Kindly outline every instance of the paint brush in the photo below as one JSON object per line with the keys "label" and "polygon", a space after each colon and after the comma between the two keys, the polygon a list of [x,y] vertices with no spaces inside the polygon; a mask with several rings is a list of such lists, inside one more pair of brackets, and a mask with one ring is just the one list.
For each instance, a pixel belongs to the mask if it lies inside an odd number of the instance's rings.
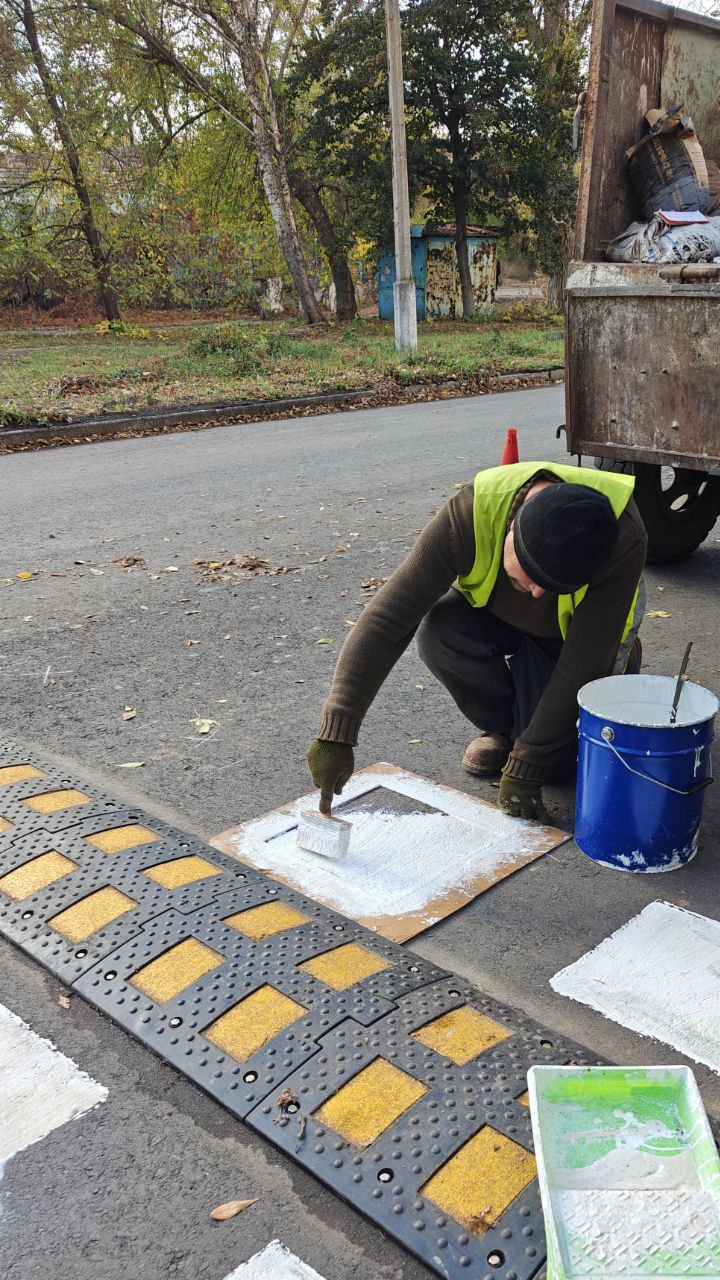
{"label": "paint brush", "polygon": [[332,793],[321,793],[319,810],[304,810],[300,811],[296,839],[298,846],[307,851],[335,860],[343,859],[348,853],[352,824],[344,820],[334,817],[331,812]]}
{"label": "paint brush", "polygon": [[693,643],[691,640],[687,645],[682,661],[678,677],[670,715],[670,724],[675,726],[678,708],[685,675]]}

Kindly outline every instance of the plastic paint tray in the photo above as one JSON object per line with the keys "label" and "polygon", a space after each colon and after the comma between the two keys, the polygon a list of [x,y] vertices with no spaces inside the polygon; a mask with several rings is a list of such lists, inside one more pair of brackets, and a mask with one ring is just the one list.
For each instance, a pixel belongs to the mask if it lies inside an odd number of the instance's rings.
{"label": "plastic paint tray", "polygon": [[673,1280],[677,1277],[720,1278],[720,1162],[694,1076],[687,1067],[539,1067],[532,1067],[528,1075],[533,1130],[547,1237],[547,1280],[572,1280],[576,1277],[632,1280]]}

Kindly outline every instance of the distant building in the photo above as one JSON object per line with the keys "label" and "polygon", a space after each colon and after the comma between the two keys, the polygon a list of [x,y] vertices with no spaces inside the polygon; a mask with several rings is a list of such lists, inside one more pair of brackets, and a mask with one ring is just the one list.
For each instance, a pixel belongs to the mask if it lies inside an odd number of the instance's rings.
{"label": "distant building", "polygon": [[[412,267],[416,288],[417,316],[419,320],[462,317],[462,296],[455,242],[456,228],[446,225],[435,227],[428,224],[411,226]],[[468,254],[476,311],[493,306],[496,286],[498,231],[468,226]],[[378,265],[378,310],[381,319],[393,320],[393,286],[396,279],[394,250],[388,249],[381,256]]]}

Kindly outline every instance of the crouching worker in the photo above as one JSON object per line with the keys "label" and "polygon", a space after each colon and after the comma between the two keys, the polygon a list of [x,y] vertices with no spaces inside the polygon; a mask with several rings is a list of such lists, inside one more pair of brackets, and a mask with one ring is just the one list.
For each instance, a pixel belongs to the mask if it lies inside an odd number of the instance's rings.
{"label": "crouching worker", "polygon": [[318,733],[307,754],[314,783],[328,798],[340,792],[354,770],[354,748],[363,719],[388,674],[416,634],[420,656],[476,730],[461,761],[466,771],[480,777],[502,774],[498,804],[510,816],[546,820],[541,786],[571,778],[577,757],[577,692],[584,683],[609,674],[639,671],[641,649],[637,633],[643,611],[642,573],[647,538],[633,498],[634,477],[537,461],[485,469],[448,501],[418,538],[411,552],[364,610],[341,650]]}

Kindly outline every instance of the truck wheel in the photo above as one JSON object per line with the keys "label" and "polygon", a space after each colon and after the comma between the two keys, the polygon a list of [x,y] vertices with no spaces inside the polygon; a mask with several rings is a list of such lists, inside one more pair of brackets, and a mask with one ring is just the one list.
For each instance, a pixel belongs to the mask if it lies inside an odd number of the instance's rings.
{"label": "truck wheel", "polygon": [[720,513],[720,479],[709,476],[706,472],[648,464],[635,464],[636,482],[634,496],[648,535],[648,561],[669,562],[680,560],[696,550],[708,535]]}

